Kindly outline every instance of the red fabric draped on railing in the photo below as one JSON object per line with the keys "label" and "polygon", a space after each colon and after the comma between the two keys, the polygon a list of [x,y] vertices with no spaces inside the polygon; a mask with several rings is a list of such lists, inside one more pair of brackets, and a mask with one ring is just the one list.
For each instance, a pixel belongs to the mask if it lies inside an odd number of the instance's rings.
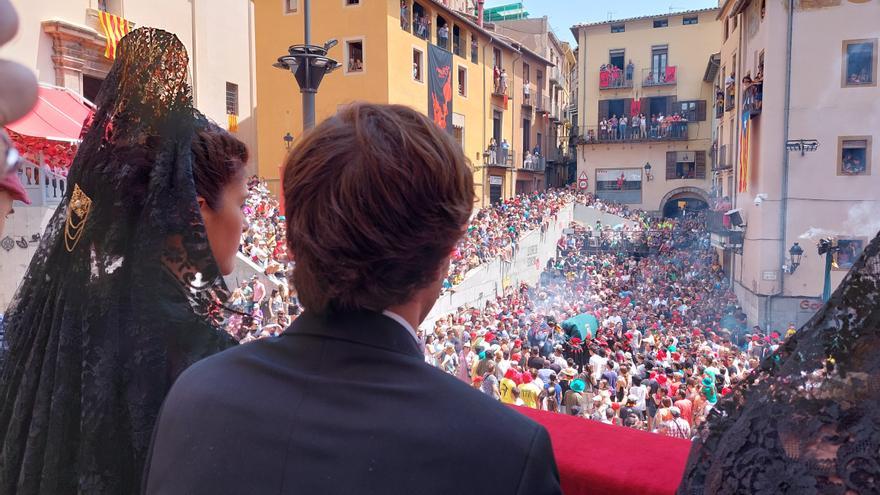
{"label": "red fabric draped on railing", "polygon": [[690,441],[597,422],[560,414],[519,407],[514,408],[544,426],[550,435],[564,493],[568,495],[591,494],[651,495],[674,494],[681,480],[691,445]]}

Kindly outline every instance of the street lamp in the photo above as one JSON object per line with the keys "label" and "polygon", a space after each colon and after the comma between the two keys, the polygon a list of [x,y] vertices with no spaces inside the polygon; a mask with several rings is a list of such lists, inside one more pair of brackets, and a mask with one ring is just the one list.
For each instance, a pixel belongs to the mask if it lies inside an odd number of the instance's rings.
{"label": "street lamp", "polygon": [[821,239],[818,244],[818,254],[826,256],[824,275],[823,296],[823,302],[827,302],[830,298],[831,292],[831,269],[833,265],[833,254],[839,251],[839,246],[834,246],[832,239]]}
{"label": "street lamp", "polygon": [[652,167],[650,163],[646,162],[645,166],[644,164],[644,169],[646,173],[646,177],[648,181],[649,181],[653,180],[653,176],[651,173]]}
{"label": "street lamp", "polygon": [[289,150],[294,139],[294,138],[290,132],[287,132],[283,138],[287,150]]}
{"label": "street lamp", "polygon": [[791,261],[790,263],[789,274],[793,274],[801,263],[802,257],[804,252],[803,248],[798,244],[800,243],[795,242],[789,251]]}
{"label": "street lamp", "polygon": [[303,110],[303,130],[314,128],[315,116],[315,95],[322,80],[325,75],[337,69],[340,65],[337,61],[327,57],[327,51],[338,43],[335,39],[328,41],[322,46],[310,44],[310,0],[305,0],[303,4],[304,30],[304,43],[290,46],[287,54],[281,56],[273,66],[280,69],[293,73],[302,94]]}

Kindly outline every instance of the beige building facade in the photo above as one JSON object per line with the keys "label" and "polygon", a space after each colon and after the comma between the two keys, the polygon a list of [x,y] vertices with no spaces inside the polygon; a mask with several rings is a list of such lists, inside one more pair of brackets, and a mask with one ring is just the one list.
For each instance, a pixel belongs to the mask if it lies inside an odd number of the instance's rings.
{"label": "beige building facade", "polygon": [[246,0],[12,0],[20,18],[20,28],[16,37],[0,49],[0,56],[17,61],[34,70],[40,82],[64,87],[93,100],[112,64],[104,55],[106,39],[98,18],[99,9],[129,20],[135,28],[145,26],[160,28],[176,34],[186,47],[190,58],[193,92],[196,107],[224,129],[232,125],[236,135],[248,145],[252,152],[252,162],[256,162],[256,94],[253,82],[253,3]]}
{"label": "beige building facade", "polygon": [[[801,325],[813,315],[821,300],[826,261],[816,248],[820,238],[829,238],[840,251],[832,254],[831,287],[837,287],[862,249],[880,228],[880,174],[878,170],[880,127],[880,88],[877,83],[878,43],[880,36],[880,2],[857,0],[797,0],[793,1],[729,0],[722,3],[719,19],[722,24],[720,62],[716,83],[717,98],[714,112],[719,116],[716,133],[715,187],[740,214],[743,226],[723,226],[712,238],[724,257],[726,270],[751,323],[779,330],[791,322]],[[796,268],[789,252],[796,241],[805,252]]]}
{"label": "beige building facade", "polygon": [[676,215],[683,210],[706,207],[709,202],[711,175],[712,118],[708,111],[713,97],[712,80],[705,77],[711,56],[717,49],[721,26],[717,19],[717,8],[671,14],[578,25],[571,28],[578,41],[577,172],[579,183],[586,179],[589,191],[600,197],[659,214]]}
{"label": "beige building facade", "polygon": [[568,43],[560,41],[551,28],[547,17],[535,18],[494,22],[494,30],[521,43],[550,61],[554,65],[549,70],[549,90],[544,98],[550,111],[542,115],[549,130],[549,135],[541,151],[546,161],[547,186],[561,186],[573,180],[574,167],[569,174],[569,164],[574,165],[574,155],[569,146],[569,137],[574,124],[573,115],[572,82],[577,73],[577,60],[571,47]]}

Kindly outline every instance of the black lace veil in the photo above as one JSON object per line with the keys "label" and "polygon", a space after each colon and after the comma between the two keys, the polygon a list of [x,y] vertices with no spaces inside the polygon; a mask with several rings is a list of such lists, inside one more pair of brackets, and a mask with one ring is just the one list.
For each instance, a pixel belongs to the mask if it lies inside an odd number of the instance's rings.
{"label": "black lace veil", "polygon": [[174,378],[191,363],[234,344],[229,336],[209,323],[209,315],[225,301],[228,293],[210,250],[196,198],[190,148],[195,131],[208,122],[194,110],[187,78],[188,58],[183,45],[173,34],[143,27],[127,35],[119,45],[116,60],[96,101],[98,109],[84,128],[83,139],[68,176],[69,188],[52,218],[3,323],[6,340],[0,364],[0,494],[136,493],[158,410]]}
{"label": "black lace veil", "polygon": [[827,304],[806,325],[790,338],[752,374],[716,405],[691,452],[679,494],[857,494],[880,493],[880,238],[879,234],[869,245]]}

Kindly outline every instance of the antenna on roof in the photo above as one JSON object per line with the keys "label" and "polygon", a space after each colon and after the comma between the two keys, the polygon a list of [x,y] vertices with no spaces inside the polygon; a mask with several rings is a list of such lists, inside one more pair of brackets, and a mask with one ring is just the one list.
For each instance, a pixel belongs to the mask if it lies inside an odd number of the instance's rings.
{"label": "antenna on roof", "polygon": [[607,14],[607,20],[610,21],[613,19],[613,15],[617,12],[613,11],[608,11]]}
{"label": "antenna on roof", "polygon": [[679,8],[672,5],[669,6],[669,7],[669,12],[672,13]]}

